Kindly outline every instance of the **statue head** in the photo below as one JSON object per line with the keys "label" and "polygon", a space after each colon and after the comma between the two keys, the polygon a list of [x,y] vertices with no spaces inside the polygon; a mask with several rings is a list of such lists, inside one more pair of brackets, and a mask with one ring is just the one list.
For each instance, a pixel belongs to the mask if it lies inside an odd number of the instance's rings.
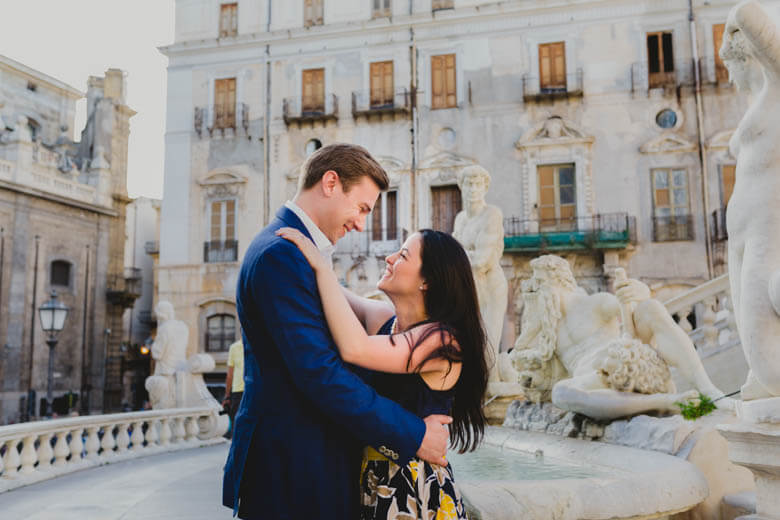
{"label": "statue head", "polygon": [[155,314],[160,322],[164,322],[175,318],[175,314],[173,305],[167,301],[160,301],[155,308]]}
{"label": "statue head", "polygon": [[484,204],[485,200],[485,196],[490,183],[490,174],[486,169],[478,165],[473,165],[464,168],[459,172],[457,182],[461,192],[464,205],[479,204]]}
{"label": "statue head", "polygon": [[759,92],[765,80],[760,64],[755,57],[755,50],[752,45],[745,37],[738,25],[736,18],[736,9],[731,10],[724,30],[723,39],[719,54],[729,72],[729,77],[740,91],[749,94]]}

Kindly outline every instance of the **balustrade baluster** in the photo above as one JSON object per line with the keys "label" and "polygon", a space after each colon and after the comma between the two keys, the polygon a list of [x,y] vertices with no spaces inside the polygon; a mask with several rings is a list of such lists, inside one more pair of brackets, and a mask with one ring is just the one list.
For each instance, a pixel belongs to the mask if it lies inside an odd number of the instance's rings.
{"label": "balustrade baluster", "polygon": [[143,421],[137,421],[133,423],[132,429],[133,429],[131,437],[132,445],[132,450],[141,450],[143,447],[144,436],[143,435]]}
{"label": "balustrade baluster", "polygon": [[113,432],[114,427],[112,423],[103,427],[103,434],[101,442],[101,446],[103,450],[101,454],[104,457],[111,457],[115,455],[114,450],[116,444]]}
{"label": "balustrade baluster", "polygon": [[[69,444],[70,458],[70,464],[78,463],[81,461],[85,450],[85,444],[82,435],[84,428],[79,427],[70,431],[71,439]],[[64,442],[66,433],[62,433],[62,438]]]}
{"label": "balustrade baluster", "polygon": [[45,471],[50,468],[54,454],[51,444],[51,440],[54,434],[52,433],[45,433],[40,436],[38,449],[36,455],[38,462],[37,471]]}
{"label": "balustrade baluster", "polygon": [[37,455],[34,444],[38,436],[34,434],[25,437],[23,441],[23,446],[20,459],[21,463],[21,468],[20,472],[23,474],[33,473],[35,464],[37,460]]}
{"label": "balustrade baluster", "polygon": [[161,421],[161,425],[159,437],[159,444],[162,446],[167,446],[170,442],[172,435],[170,424],[170,419],[164,417]]}
{"label": "balustrade baluster", "polygon": [[3,476],[6,478],[14,478],[17,474],[20,463],[19,452],[16,450],[19,443],[19,439],[14,439],[6,441],[6,452],[3,458],[4,468],[4,472]]}
{"label": "balustrade baluster", "polygon": [[70,454],[70,448],[67,441],[68,430],[64,430],[56,433],[56,439],[52,455],[53,455],[54,459],[53,465],[56,467],[60,467],[66,464],[68,455]]}
{"label": "balustrade baluster", "polygon": [[98,458],[98,453],[100,446],[100,441],[98,435],[99,426],[91,426],[86,428],[88,434],[85,446],[86,450],[86,459],[94,459]]}
{"label": "balustrade baluster", "polygon": [[191,417],[186,418],[186,436],[185,440],[191,443],[197,441],[197,434],[199,430],[197,423],[197,417]]}
{"label": "balustrade baluster", "polygon": [[184,417],[174,417],[173,438],[173,443],[179,443],[183,442],[186,435],[186,430],[184,425],[185,419]]}
{"label": "balustrade baluster", "polygon": [[147,447],[151,447],[156,445],[159,438],[157,428],[159,421],[160,420],[155,419],[148,421],[148,426],[146,434],[145,439],[147,443]]}
{"label": "balustrade baluster", "polygon": [[117,452],[121,453],[127,451],[130,443],[130,438],[128,432],[129,423],[122,423],[118,425],[118,431],[116,439]]}

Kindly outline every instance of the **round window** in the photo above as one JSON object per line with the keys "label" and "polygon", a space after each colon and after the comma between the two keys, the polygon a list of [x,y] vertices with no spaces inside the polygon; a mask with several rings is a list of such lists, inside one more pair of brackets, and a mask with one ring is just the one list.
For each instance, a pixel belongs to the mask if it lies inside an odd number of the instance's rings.
{"label": "round window", "polygon": [[676,125],[677,121],[677,114],[673,110],[669,109],[665,109],[657,114],[656,119],[656,123],[662,128],[667,129],[672,128]]}
{"label": "round window", "polygon": [[306,144],[305,149],[305,153],[307,157],[317,150],[321,148],[322,144],[320,140],[316,139],[310,139]]}

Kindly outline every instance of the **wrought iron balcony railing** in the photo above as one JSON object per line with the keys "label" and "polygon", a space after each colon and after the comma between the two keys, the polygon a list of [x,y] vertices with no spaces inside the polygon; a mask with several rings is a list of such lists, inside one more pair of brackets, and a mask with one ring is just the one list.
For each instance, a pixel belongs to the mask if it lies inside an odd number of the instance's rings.
{"label": "wrought iron balcony railing", "polygon": [[229,262],[235,262],[238,258],[238,240],[225,240],[223,241],[208,241],[204,242],[204,263]]}
{"label": "wrought iron balcony railing", "polygon": [[504,218],[504,247],[506,252],[527,252],[595,249],[621,249],[636,241],[636,219],[626,213],[612,213],[562,219],[523,219],[516,217]]}
{"label": "wrought iron balcony railing", "polygon": [[304,123],[312,123],[318,121],[326,122],[330,120],[334,121],[338,119],[338,97],[334,94],[326,94],[321,102],[305,100],[300,97],[292,97],[283,99],[283,119],[287,125],[296,124],[300,127]]}
{"label": "wrought iron balcony railing", "polygon": [[531,76],[526,73],[523,77],[523,98],[525,102],[557,98],[580,97],[583,95],[583,70],[580,68],[574,72],[566,74],[565,80],[554,84],[547,81],[543,81],[538,77]]}
{"label": "wrought iron balcony railing", "polygon": [[694,240],[694,224],[692,215],[681,215],[677,216],[653,217],[653,241],[657,242],[670,241],[687,241]]}
{"label": "wrought iron balcony railing", "polygon": [[631,82],[631,90],[633,93],[642,92],[646,92],[650,89],[659,88],[665,88],[670,89],[682,86],[693,86],[695,82],[695,74],[694,63],[692,59],[687,58],[674,61],[674,70],[670,71],[651,71],[648,62],[637,62],[633,63],[630,70]]}
{"label": "wrought iron balcony railing", "polygon": [[711,228],[710,226],[711,240],[714,242],[727,241],[728,237],[726,215],[726,207],[715,209],[711,214]]}
{"label": "wrought iron balcony railing", "polygon": [[224,137],[226,130],[231,130],[233,135],[237,135],[241,127],[245,136],[250,137],[249,106],[245,103],[237,103],[235,104],[216,104],[210,107],[195,107],[194,111],[193,120],[194,129],[199,138],[204,136],[204,130],[208,133],[209,137],[213,136],[215,131],[220,131]]}
{"label": "wrought iron balcony railing", "polygon": [[366,257],[371,256],[378,256],[382,257],[397,251],[406,235],[406,231],[398,227],[389,227],[380,229],[371,229],[360,232],[349,232],[343,239],[338,242],[336,249],[335,254],[344,255],[355,257],[362,256]]}
{"label": "wrought iron balcony railing", "polygon": [[715,56],[704,56],[699,58],[698,66],[699,66],[700,81],[704,84],[716,85],[721,86],[726,86],[730,84],[728,71],[722,61],[717,60]]}
{"label": "wrought iron balcony railing", "polygon": [[113,305],[120,305],[127,308],[132,306],[135,300],[141,295],[142,283],[142,273],[140,268],[130,267],[125,267],[122,275],[118,274],[110,275],[107,279],[107,285],[106,290],[107,298]]}
{"label": "wrought iron balcony railing", "polygon": [[399,88],[390,96],[378,96],[370,91],[354,91],[352,94],[352,111],[353,117],[357,118],[361,116],[369,117],[373,115],[381,116],[383,114],[408,114],[411,108],[411,98],[410,94],[406,88]]}

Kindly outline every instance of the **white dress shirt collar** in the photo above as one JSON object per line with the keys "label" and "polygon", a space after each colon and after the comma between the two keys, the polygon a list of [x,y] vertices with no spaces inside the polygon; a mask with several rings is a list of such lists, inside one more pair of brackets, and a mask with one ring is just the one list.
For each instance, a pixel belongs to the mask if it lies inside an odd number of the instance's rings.
{"label": "white dress shirt collar", "polygon": [[285,203],[285,206],[296,214],[300,219],[312,238],[314,243],[326,258],[331,259],[335,248],[335,246],[312,220],[307,213],[294,202],[290,200]]}

